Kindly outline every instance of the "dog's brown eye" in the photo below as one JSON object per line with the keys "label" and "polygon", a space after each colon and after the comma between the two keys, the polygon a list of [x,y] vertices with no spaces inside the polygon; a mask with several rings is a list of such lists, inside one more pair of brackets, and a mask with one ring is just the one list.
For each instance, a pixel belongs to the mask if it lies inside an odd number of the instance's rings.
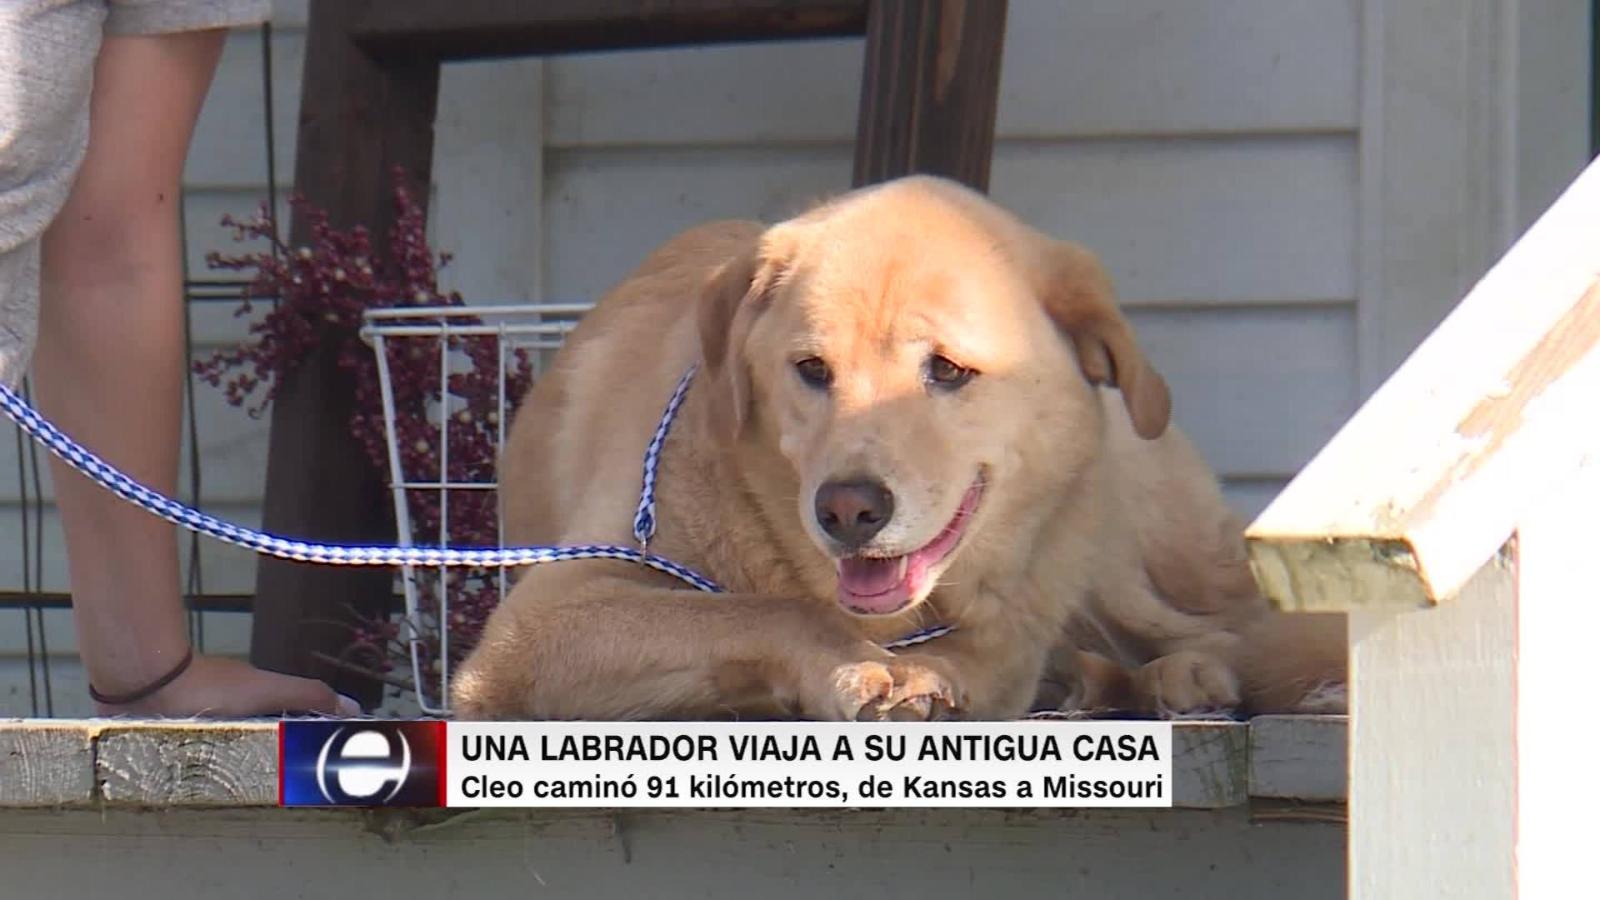
{"label": "dog's brown eye", "polygon": [[824,361],[816,357],[808,357],[794,362],[795,368],[800,378],[810,387],[821,389],[827,388],[831,383],[831,371]]}
{"label": "dog's brown eye", "polygon": [[927,377],[930,383],[945,389],[956,389],[966,384],[977,373],[972,369],[961,366],[941,355],[934,355],[928,361]]}

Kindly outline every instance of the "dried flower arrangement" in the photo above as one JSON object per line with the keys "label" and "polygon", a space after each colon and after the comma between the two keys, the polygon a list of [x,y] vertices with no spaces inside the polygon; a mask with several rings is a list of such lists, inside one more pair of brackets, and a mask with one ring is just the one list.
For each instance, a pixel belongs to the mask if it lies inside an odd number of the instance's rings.
{"label": "dried flower arrangement", "polygon": [[[464,305],[459,294],[440,292],[436,273],[450,261],[447,254],[434,255],[426,239],[426,211],[412,198],[397,170],[392,194],[396,219],[380,254],[365,227],[335,230],[324,213],[297,196],[292,201],[309,223],[310,242],[297,248],[282,244],[266,207],[248,219],[223,218],[237,241],[264,241],[268,249],[236,255],[208,254],[210,268],[247,273],[250,281],[237,316],[253,314],[252,298],[276,298],[274,306],[249,326],[249,338],[194,364],[195,374],[223,392],[228,402],[258,418],[270,404],[282,379],[314,348],[335,340],[339,367],[352,372],[356,400],[350,430],[380,472],[389,469],[377,356],[358,334],[366,310],[400,306],[447,307]],[[503,358],[495,336],[450,336],[446,348],[454,362],[441,380],[439,337],[415,337],[385,342],[401,471],[391,475],[405,481],[493,484],[500,428],[499,366],[507,364],[505,397],[518,399],[532,383],[532,363],[524,349],[514,349]],[[339,665],[364,671],[401,690],[429,691],[438,681],[439,651],[446,636],[451,667],[459,663],[477,641],[486,618],[499,599],[499,572],[454,568],[438,578],[417,577],[423,615],[411,622],[389,619],[357,623]],[[499,542],[494,490],[451,490],[445,532],[453,546],[494,546]],[[443,491],[429,488],[405,492],[416,545],[438,539]],[[413,685],[409,676],[411,640],[421,641],[424,685]],[[441,472],[441,421],[447,419],[448,472]],[[438,592],[448,591],[448,622],[440,621]],[[449,324],[476,324],[474,317],[449,315]]]}

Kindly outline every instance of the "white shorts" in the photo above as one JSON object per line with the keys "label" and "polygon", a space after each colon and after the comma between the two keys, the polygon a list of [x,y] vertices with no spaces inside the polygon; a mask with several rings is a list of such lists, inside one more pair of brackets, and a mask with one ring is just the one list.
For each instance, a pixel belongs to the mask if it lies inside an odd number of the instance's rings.
{"label": "white shorts", "polygon": [[41,235],[64,205],[89,141],[89,107],[94,67],[103,35],[161,34],[258,24],[270,18],[272,0],[0,0],[0,382],[14,386],[28,367],[36,334],[40,288],[39,253]]}

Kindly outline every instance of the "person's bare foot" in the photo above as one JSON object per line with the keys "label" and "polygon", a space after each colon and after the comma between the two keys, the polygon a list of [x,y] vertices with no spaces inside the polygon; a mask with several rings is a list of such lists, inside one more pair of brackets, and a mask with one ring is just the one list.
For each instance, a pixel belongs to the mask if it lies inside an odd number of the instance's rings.
{"label": "person's bare foot", "polygon": [[169,684],[144,699],[125,705],[95,704],[100,716],[197,717],[234,718],[255,716],[304,715],[357,716],[362,712],[357,702],[337,693],[320,681],[258,669],[242,661],[225,657],[196,656],[186,670]]}

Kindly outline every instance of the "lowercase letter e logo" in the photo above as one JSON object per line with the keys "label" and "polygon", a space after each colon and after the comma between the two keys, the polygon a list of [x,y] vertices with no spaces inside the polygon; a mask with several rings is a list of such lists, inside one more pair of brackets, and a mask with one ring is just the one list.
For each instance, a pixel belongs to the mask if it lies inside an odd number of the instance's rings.
{"label": "lowercase letter e logo", "polygon": [[411,770],[411,750],[403,732],[352,725],[338,729],[323,744],[315,769],[319,789],[324,799],[334,805],[385,805],[398,794]]}
{"label": "lowercase letter e logo", "polygon": [[432,807],[444,804],[444,721],[359,720],[286,720],[279,723],[279,773],[280,803],[285,806]]}

